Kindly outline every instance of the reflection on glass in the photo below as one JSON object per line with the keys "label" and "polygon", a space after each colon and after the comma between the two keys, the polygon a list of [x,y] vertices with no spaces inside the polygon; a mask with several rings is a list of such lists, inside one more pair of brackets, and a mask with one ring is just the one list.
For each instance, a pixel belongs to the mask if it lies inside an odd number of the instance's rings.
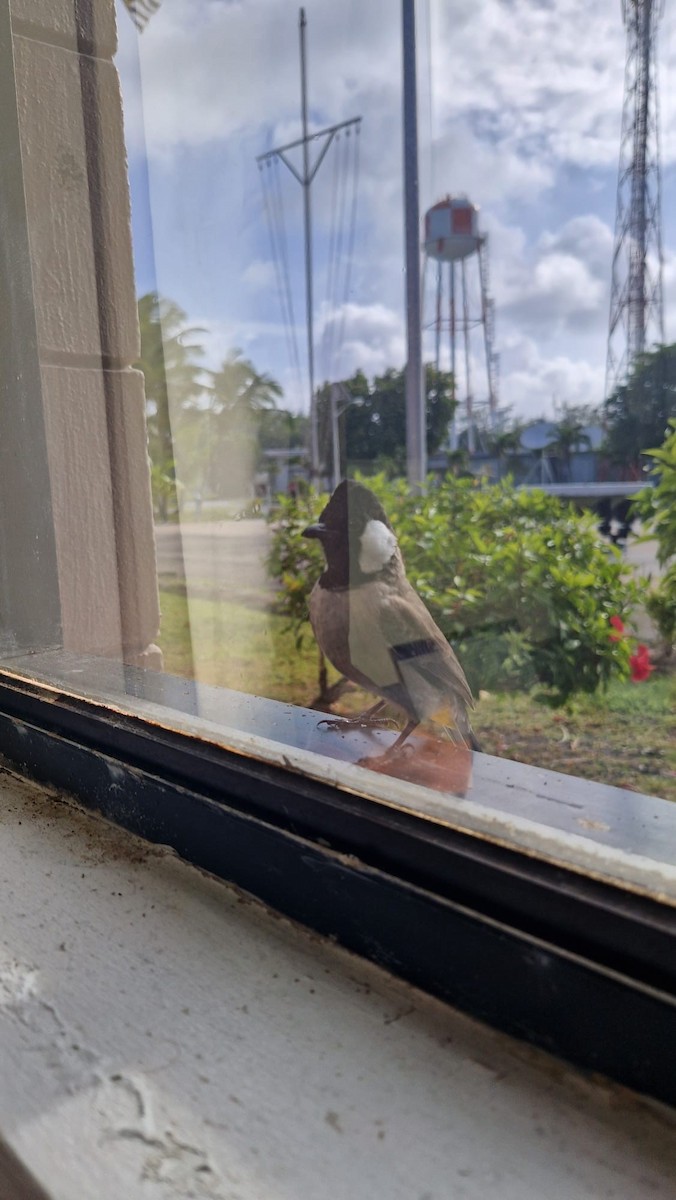
{"label": "reflection on glass", "polygon": [[[631,499],[647,482],[641,451],[661,443],[673,405],[674,347],[647,348],[604,398],[603,384],[613,253],[613,204],[622,80],[617,70],[624,34],[618,14],[585,15],[597,28],[588,52],[575,41],[576,72],[567,74],[563,16],[534,4],[506,40],[487,18],[454,16],[436,0],[418,4],[422,311],[428,482],[421,490],[408,487],[406,338],[403,224],[401,35],[398,4],[296,5],[172,0],[117,4],[117,49],[109,0],[96,0],[92,37],[63,50],[64,31],[46,26],[22,69],[36,80],[47,48],[57,74],[74,48],[102,74],[85,107],[79,79],[51,139],[24,115],[25,146],[40,136],[70,197],[62,231],[48,221],[35,158],[26,153],[26,188],[36,290],[57,331],[40,343],[65,649],[107,660],[105,679],[119,688],[210,720],[227,743],[232,731],[367,768],[360,787],[377,774],[476,799],[470,772],[490,771],[475,750],[675,799],[667,645],[673,638],[673,549],[652,499],[642,501],[640,520],[663,540],[640,542]],[[76,242],[86,224],[89,282],[53,298],[50,241]],[[92,392],[78,401],[72,383],[65,417],[56,395],[71,361]],[[125,201],[129,188],[134,270],[118,283],[131,250]],[[164,672],[144,684],[119,664]],[[145,404],[146,423],[127,419],[134,403]],[[602,73],[614,74],[613,92],[596,84]],[[113,58],[121,81],[121,106],[108,59]],[[153,571],[150,492],[157,570]]]}
{"label": "reflection on glass", "polygon": [[[586,498],[592,517],[553,495],[515,489],[509,484],[591,484],[627,474],[603,458],[601,392],[590,386],[590,367],[605,350],[603,282],[610,283],[610,255],[601,255],[610,215],[600,207],[578,215],[575,183],[552,232],[543,233],[536,202],[551,182],[531,151],[536,110],[519,93],[503,47],[493,64],[509,110],[522,115],[511,133],[487,119],[498,101],[487,84],[483,121],[442,5],[422,5],[418,14],[424,293],[428,452],[433,482],[426,498],[411,496],[402,481],[406,474],[400,29],[388,4],[358,11],[277,6],[264,25],[253,11],[178,3],[158,8],[139,37],[121,11],[119,65],[123,82],[141,324],[163,618],[160,639],[166,670],[238,691],[349,715],[367,708],[367,693],[402,701],[408,723],[432,716],[432,702],[411,703],[411,662],[432,694],[435,664],[402,658],[393,645],[443,638],[455,646],[463,666],[449,690],[450,718],[415,732],[405,761],[450,727],[459,743],[471,743],[466,714],[471,687],[478,701],[474,721],[487,750],[664,793],[669,680],[648,676],[647,626],[633,573],[610,546],[631,528],[627,495]],[[431,637],[407,635],[389,646],[379,682],[333,646],[323,615],[312,621],[320,648],[319,668],[308,616],[323,557],[302,539],[340,479],[357,473],[373,487],[404,552],[413,586],[428,608]],[[377,654],[370,632],[379,628],[355,552],[350,551],[348,642]],[[629,755],[616,745],[644,707],[652,710],[653,758],[635,728]],[[582,322],[576,273],[588,275],[595,308]],[[555,117],[544,107],[539,117],[542,142],[551,138]],[[362,724],[377,749],[398,739]],[[375,713],[382,722],[403,714],[401,706]],[[448,61],[461,87],[448,94]],[[494,171],[486,172],[487,146],[494,152]],[[480,33],[464,25],[463,45]],[[496,342],[495,309],[504,325]]]}

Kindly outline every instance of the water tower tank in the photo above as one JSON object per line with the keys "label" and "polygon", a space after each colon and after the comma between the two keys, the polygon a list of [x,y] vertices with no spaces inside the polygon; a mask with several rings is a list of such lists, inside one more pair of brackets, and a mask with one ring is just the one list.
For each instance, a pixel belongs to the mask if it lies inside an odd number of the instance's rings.
{"label": "water tower tank", "polygon": [[478,228],[478,209],[465,197],[454,197],[448,196],[428,210],[425,217],[425,236],[424,249],[428,257],[448,262],[461,260],[478,251],[482,240]]}

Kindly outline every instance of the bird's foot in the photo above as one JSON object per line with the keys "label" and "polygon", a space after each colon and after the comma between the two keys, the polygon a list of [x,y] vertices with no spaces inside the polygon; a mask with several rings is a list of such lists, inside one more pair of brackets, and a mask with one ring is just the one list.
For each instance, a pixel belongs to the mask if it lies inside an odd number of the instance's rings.
{"label": "bird's foot", "polygon": [[369,755],[362,758],[358,761],[358,765],[363,766],[379,768],[393,763],[405,762],[411,759],[415,752],[413,747],[409,744],[398,744],[394,743],[377,754]]}
{"label": "bird's foot", "polygon": [[318,721],[318,727],[323,726],[332,731],[343,731],[365,729],[377,729],[390,730],[400,728],[394,718],[363,715],[355,717],[327,718]]}

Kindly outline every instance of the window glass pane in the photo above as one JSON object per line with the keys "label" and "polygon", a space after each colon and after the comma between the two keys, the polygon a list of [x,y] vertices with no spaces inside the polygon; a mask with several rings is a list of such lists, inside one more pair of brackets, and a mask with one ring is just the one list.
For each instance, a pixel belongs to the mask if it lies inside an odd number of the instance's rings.
{"label": "window glass pane", "polygon": [[[661,67],[674,39],[670,17],[640,36],[627,15],[529,3],[468,8],[422,0],[403,43],[400,3],[295,4],[217,0],[15,1],[12,14],[17,146],[2,149],[24,204],[24,266],[31,272],[33,363],[41,384],[30,392],[39,475],[24,486],[49,500],[30,518],[47,542],[41,560],[52,609],[27,616],[15,601],[1,642],[6,666],[373,797],[666,894],[674,885],[676,770],[673,741],[674,527],[676,433],[658,460],[641,453],[663,443],[674,408],[675,355],[668,331],[670,210],[661,213],[656,106]],[[418,173],[403,67],[417,64]],[[673,179],[669,109],[664,113],[663,192]],[[423,365],[413,353],[420,328]],[[635,105],[646,119],[639,139]]]}

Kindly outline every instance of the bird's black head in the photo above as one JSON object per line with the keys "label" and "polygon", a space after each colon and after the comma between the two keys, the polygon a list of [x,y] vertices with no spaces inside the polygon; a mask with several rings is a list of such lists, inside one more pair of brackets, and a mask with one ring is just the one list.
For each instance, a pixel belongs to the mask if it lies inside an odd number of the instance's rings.
{"label": "bird's black head", "polygon": [[363,485],[351,480],[344,480],[338,486],[320,515],[318,522],[303,530],[303,536],[320,540],[327,560],[327,573],[322,578],[325,586],[341,587],[364,582],[386,567],[396,552],[397,543],[382,505],[373,493]]}

